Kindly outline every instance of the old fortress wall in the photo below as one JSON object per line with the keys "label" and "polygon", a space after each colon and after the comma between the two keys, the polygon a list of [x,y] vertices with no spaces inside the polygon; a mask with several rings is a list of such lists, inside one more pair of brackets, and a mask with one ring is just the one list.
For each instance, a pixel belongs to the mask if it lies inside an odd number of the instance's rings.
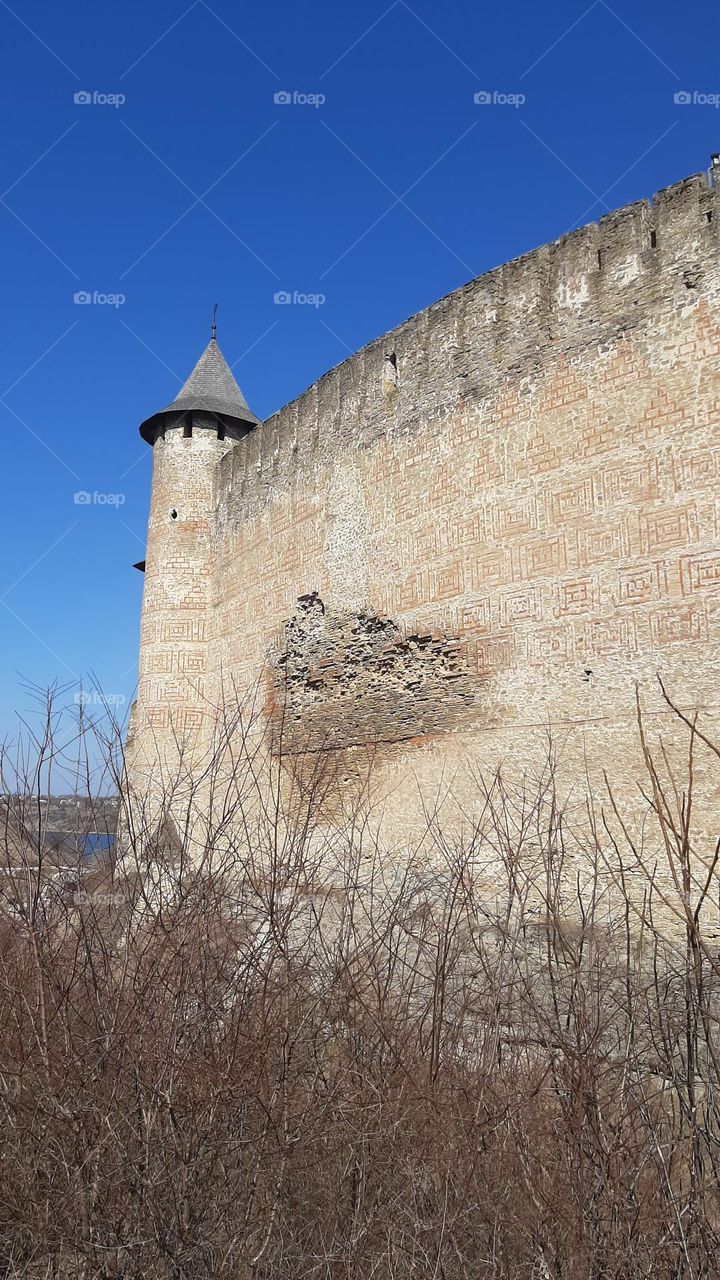
{"label": "old fortress wall", "polygon": [[[214,462],[207,607],[197,616],[191,595],[166,644],[170,663],[190,664],[216,699],[220,686],[261,690],[263,713],[272,724],[281,707],[286,749],[300,753],[337,749],[341,782],[351,788],[370,746],[386,784],[388,809],[399,831],[408,820],[408,778],[428,790],[453,778],[467,795],[474,765],[539,769],[551,726],[568,786],[586,767],[595,777],[606,765],[622,788],[639,775],[634,689],[639,682],[650,717],[661,723],[658,671],[685,708],[701,707],[709,732],[718,727],[717,663],[720,615],[720,274],[717,190],[700,174],[472,281],[349,358]],[[154,731],[172,714],[164,695]]]}

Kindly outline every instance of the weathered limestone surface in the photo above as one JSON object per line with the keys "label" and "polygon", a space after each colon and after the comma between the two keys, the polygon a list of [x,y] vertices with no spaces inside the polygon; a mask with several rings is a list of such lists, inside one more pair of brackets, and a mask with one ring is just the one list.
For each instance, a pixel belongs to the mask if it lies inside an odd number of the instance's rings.
{"label": "weathered limestone surface", "polygon": [[472,768],[505,763],[516,771],[539,769],[551,728],[567,788],[584,792],[586,770],[596,787],[606,767],[631,807],[637,800],[638,759],[634,692],[639,684],[652,725],[668,727],[656,682],[658,672],[686,709],[701,709],[709,733],[717,729],[720,616],[720,285],[716,191],[700,174],[471,282],[343,362],[292,403],[237,442],[159,441],[148,556],[163,555],[146,594],[136,738],[168,741],[192,728],[207,740],[222,688],[262,689],[263,713],[271,729],[282,705],[294,727],[283,743],[290,751],[342,750],[351,764],[367,745],[387,786],[387,820],[400,832],[411,822],[414,787],[429,792],[453,776],[465,803],[472,796]]}

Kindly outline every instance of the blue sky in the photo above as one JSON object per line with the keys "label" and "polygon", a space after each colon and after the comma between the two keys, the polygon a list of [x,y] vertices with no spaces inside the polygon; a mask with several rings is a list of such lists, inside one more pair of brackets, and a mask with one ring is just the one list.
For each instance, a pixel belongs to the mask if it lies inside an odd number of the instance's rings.
{"label": "blue sky", "polygon": [[[25,686],[86,679],[91,670],[121,707],[134,689],[142,579],[130,566],[143,556],[151,471],[151,453],[136,434],[139,421],[171,400],[207,341],[211,303],[219,301],[219,340],[253,409],[266,417],[355,349],[479,273],[704,167],[720,144],[720,112],[705,98],[720,91],[717,6],[695,0],[617,0],[486,3],[367,0],[363,3],[269,0],[262,5],[216,0],[57,4],[42,0],[0,0],[1,175],[0,208],[4,330],[0,353],[0,427],[3,436],[0,597],[0,737],[15,733],[15,714],[30,706]],[[274,302],[279,291],[325,296],[322,304]]]}

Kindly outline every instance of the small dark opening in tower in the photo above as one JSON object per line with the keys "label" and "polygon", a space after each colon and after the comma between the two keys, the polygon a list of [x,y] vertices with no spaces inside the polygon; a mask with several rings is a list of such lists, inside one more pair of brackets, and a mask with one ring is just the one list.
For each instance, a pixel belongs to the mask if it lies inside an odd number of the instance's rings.
{"label": "small dark opening in tower", "polygon": [[705,218],[707,223],[711,223],[713,220],[713,210],[708,210],[705,214]]}
{"label": "small dark opening in tower", "polygon": [[395,370],[397,367],[397,357],[394,351],[387,354],[387,358]]}
{"label": "small dark opening in tower", "polygon": [[657,235],[655,230],[651,230],[650,235],[650,244],[651,248],[657,248]]}
{"label": "small dark opening in tower", "polygon": [[222,442],[225,438],[225,427],[223,424],[219,423],[217,427],[217,439]]}
{"label": "small dark opening in tower", "polygon": [[178,517],[178,512],[176,508],[172,508],[169,513],[171,520],[175,521]]}
{"label": "small dark opening in tower", "polygon": [[601,271],[603,264],[603,254],[601,249],[598,249],[597,254],[597,261],[598,267]]}
{"label": "small dark opening in tower", "polygon": [[185,419],[183,426],[183,438],[192,438],[192,421],[189,419]]}

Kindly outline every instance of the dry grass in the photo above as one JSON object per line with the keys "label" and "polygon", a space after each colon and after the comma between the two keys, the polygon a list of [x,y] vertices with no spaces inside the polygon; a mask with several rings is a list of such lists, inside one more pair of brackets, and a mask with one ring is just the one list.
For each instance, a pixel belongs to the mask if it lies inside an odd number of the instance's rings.
{"label": "dry grass", "polygon": [[[672,868],[677,897],[658,905],[643,853],[607,802],[589,853],[590,887],[569,897],[563,822],[551,790],[539,798],[510,789],[500,777],[478,784],[478,821],[469,840],[452,840],[430,821],[435,856],[389,868],[359,810],[333,833],[334,873],[320,875],[311,785],[288,813],[269,806],[229,840],[230,822],[191,868],[176,821],[159,833],[134,819],[125,860],[66,883],[44,868],[23,808],[43,774],[37,758],[57,749],[52,713],[35,745],[33,770],[5,815],[14,836],[3,879],[14,886],[4,913],[0,982],[0,1272],[7,1277],[285,1278],[478,1280],[483,1277],[579,1280],[714,1277],[719,1269],[718,965],[710,930],[718,888],[716,862],[698,852],[692,829],[693,751],[716,751],[687,724],[689,771],[672,785],[647,749],[647,790],[656,839]],[[499,869],[491,908],[476,873],[478,855],[491,846]],[[609,918],[601,889],[608,882],[624,909]],[[119,759],[110,734],[107,759]]]}

